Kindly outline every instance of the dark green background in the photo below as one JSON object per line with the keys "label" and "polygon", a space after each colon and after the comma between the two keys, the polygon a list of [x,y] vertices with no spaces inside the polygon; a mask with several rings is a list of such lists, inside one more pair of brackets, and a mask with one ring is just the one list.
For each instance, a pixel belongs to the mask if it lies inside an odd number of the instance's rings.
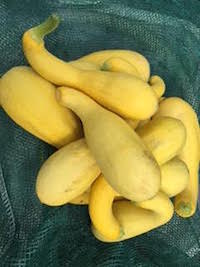
{"label": "dark green background", "polygon": [[[105,244],[98,241],[91,234],[87,207],[83,207],[68,205],[56,208],[49,208],[39,203],[35,193],[35,183],[37,172],[42,164],[54,150],[19,127],[0,108],[0,266],[36,266],[102,267],[151,267],[160,266],[193,267],[200,266],[200,221],[199,208],[194,217],[185,220],[175,216],[170,223],[158,229],[138,237],[122,242],[114,244]],[[67,60],[74,59],[96,50],[116,48],[135,50],[145,55],[151,64],[152,74],[158,74],[165,79],[167,87],[167,95],[179,96],[191,103],[200,117],[200,1],[186,1],[177,0],[172,1],[156,0],[152,1],[136,0],[115,1],[98,0],[94,1],[88,0],[77,1],[63,0],[56,1],[38,0],[0,0],[0,18],[1,22],[0,31],[0,74],[14,66],[26,64],[22,51],[21,42],[22,33],[28,28],[42,21],[54,11],[62,17],[62,22],[59,28],[47,38],[47,48],[60,58]]]}

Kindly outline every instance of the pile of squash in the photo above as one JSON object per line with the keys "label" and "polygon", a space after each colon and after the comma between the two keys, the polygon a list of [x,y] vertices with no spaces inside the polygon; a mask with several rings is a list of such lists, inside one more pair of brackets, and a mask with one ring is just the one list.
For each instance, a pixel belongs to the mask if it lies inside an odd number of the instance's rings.
{"label": "pile of squash", "polygon": [[150,76],[150,67],[146,58],[137,52],[126,50],[108,50],[95,52],[70,62],[65,62],[57,58],[46,50],[43,38],[59,25],[59,19],[56,15],[52,15],[43,23],[26,31],[23,36],[22,43],[25,56],[31,67],[23,66],[14,67],[2,76],[0,80],[0,98],[1,106],[16,123],[34,135],[58,149],[41,167],[36,180],[36,193],[42,203],[51,206],[60,206],[68,203],[88,205],[92,231],[96,238],[105,242],[117,242],[142,234],[166,223],[172,218],[175,210],[178,215],[184,218],[192,216],[196,210],[198,194],[198,174],[200,154],[200,135],[198,119],[194,110],[186,101],[177,97],[163,97],[165,90],[165,82],[158,76]]}

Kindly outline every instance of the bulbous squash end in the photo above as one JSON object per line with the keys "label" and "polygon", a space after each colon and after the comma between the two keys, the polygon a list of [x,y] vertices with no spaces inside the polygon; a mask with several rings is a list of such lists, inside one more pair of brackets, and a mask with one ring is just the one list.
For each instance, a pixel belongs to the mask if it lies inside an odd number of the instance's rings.
{"label": "bulbous squash end", "polygon": [[104,237],[94,226],[93,224],[91,227],[91,228],[93,235],[99,240],[103,242],[109,243],[114,242],[119,242],[121,240],[125,233],[122,227],[120,227],[120,233],[119,238],[115,239],[109,239]]}

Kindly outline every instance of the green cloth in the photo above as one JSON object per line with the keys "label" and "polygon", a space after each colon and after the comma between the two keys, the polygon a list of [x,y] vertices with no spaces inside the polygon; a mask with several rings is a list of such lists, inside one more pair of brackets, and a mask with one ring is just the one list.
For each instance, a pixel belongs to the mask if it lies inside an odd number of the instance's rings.
{"label": "green cloth", "polygon": [[[103,243],[95,239],[90,230],[90,221],[87,208],[82,206],[65,205],[61,207],[51,208],[41,204],[35,195],[35,184],[37,173],[42,163],[53,153],[54,149],[17,126],[0,108],[0,266],[63,267],[170,267],[200,267],[200,216],[199,209],[193,217],[188,219],[182,219],[174,215],[173,219],[166,225],[148,233],[123,242],[110,244]],[[192,0],[122,0],[94,0],[56,0],[0,0],[0,30],[1,34],[0,45],[0,73],[2,74],[13,66],[27,64],[22,52],[21,39],[22,33],[28,28],[41,22],[51,14],[55,12],[62,17],[62,21],[58,29],[47,38],[46,43],[49,50],[62,59],[71,60],[91,52],[99,50],[117,48],[134,50],[142,53],[151,62],[151,73],[160,75],[165,81],[167,86],[167,96],[179,96],[191,103],[200,117],[200,1]]]}

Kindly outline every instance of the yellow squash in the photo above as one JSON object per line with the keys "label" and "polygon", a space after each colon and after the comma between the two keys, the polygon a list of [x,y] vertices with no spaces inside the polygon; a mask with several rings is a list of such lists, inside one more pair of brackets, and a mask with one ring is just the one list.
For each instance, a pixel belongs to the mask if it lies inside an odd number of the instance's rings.
{"label": "yellow squash", "polygon": [[79,69],[82,70],[100,70],[100,66],[96,65],[96,64],[84,61],[80,61],[76,60],[78,61],[73,61],[67,62],[74,67]]}
{"label": "yellow squash", "polygon": [[[173,118],[179,119],[184,125],[186,129],[186,136],[187,134],[186,142],[183,148],[179,153],[179,158],[184,161],[188,168],[189,169],[190,177],[188,185],[185,190],[175,197],[175,212],[182,217],[190,217],[195,213],[197,204],[198,194],[198,177],[199,163],[200,153],[199,146],[200,148],[199,131],[199,126],[197,117],[195,112],[191,106],[185,101],[177,97],[171,97],[165,99],[160,103],[160,107],[156,117],[165,116],[169,116]],[[178,137],[173,141],[179,142]]]}
{"label": "yellow squash", "polygon": [[92,184],[90,192],[89,205],[89,212],[91,220],[95,228],[104,236],[109,239],[114,240],[119,238],[120,234],[122,234],[119,223],[118,222],[114,216],[112,210],[112,206],[115,196],[119,195],[107,182],[101,174],[93,184]]}
{"label": "yellow squash", "polygon": [[162,97],[159,99],[159,103],[165,99],[166,99],[166,97]]}
{"label": "yellow squash", "polygon": [[[180,160],[174,158],[169,161],[167,160],[175,155],[176,155],[180,148],[179,149],[180,143],[178,146],[174,146],[174,138],[169,133],[169,128],[172,133],[176,132],[176,138],[183,141],[183,145],[184,147],[185,132],[184,127],[179,122],[177,125],[177,120],[173,120],[172,118],[164,117],[159,120],[161,123],[153,124],[153,126],[148,126],[148,131],[145,133],[143,130],[141,133],[141,138],[146,140],[146,145],[150,148],[153,155],[157,157],[157,161],[161,163],[166,163],[161,166],[161,186],[164,192],[168,194],[170,197],[175,195],[181,192],[185,187],[188,182],[188,173],[186,165]],[[80,196],[80,199],[83,199],[83,204],[88,204],[88,196],[82,195],[84,196]],[[151,145],[157,142],[156,149]],[[152,138],[145,138],[148,136],[152,136]],[[158,151],[162,151],[162,153],[158,153]],[[137,129],[138,135],[140,133]],[[166,148],[163,150],[163,146]],[[84,200],[86,197],[86,201]],[[182,129],[182,131],[179,130]]]}
{"label": "yellow squash", "polygon": [[154,91],[159,99],[162,97],[165,92],[165,84],[162,78],[156,75],[151,77],[149,82],[151,86],[151,87]]}
{"label": "yellow squash", "polygon": [[[157,95],[158,99],[159,102],[163,100],[164,97],[162,97],[165,91],[165,84],[161,77],[155,75],[151,77],[149,82],[151,86],[151,88],[155,93]],[[139,128],[144,125],[152,119],[150,117],[144,120],[136,120],[126,119],[126,120],[133,129]]]}
{"label": "yellow squash", "polygon": [[57,85],[64,85],[75,88],[85,93],[94,99],[99,103],[108,109],[118,114],[123,117],[133,119],[147,119],[155,113],[158,107],[158,100],[154,91],[150,90],[151,86],[140,79],[130,74],[93,70],[82,70],[57,58],[48,52],[45,48],[43,38],[47,34],[56,28],[59,22],[58,18],[55,16],[50,16],[49,19],[40,25],[25,32],[23,36],[23,48],[26,57],[33,69],[46,79]]}
{"label": "yellow squash", "polygon": [[[150,67],[149,63],[145,57],[139,53],[134,51],[128,50],[112,49],[114,50],[105,50],[94,52],[85,56],[82,57],[75,61],[74,62],[80,61],[83,62],[88,62],[101,66],[110,59],[113,58],[119,58],[126,61],[126,62],[135,67],[136,70],[139,75],[140,79],[141,79],[146,82],[148,82],[150,74]],[[123,66],[125,66],[125,63],[123,63]],[[126,65],[126,70],[127,68],[127,63]],[[115,63],[114,65],[116,65],[116,61]],[[113,66],[113,62],[112,65]]]}
{"label": "yellow squash", "polygon": [[56,147],[60,147],[73,141],[80,138],[82,134],[81,124],[78,118],[68,109],[64,108],[57,103],[55,96],[56,87],[41,77],[29,67],[23,66],[19,66],[11,69],[3,75],[0,81],[0,93],[1,105],[8,115],[19,125],[23,128],[44,141]]}
{"label": "yellow squash", "polygon": [[135,129],[138,129],[142,127],[146,124],[152,119],[150,118],[151,119],[141,120],[139,121]]}
{"label": "yellow squash", "polygon": [[[140,75],[135,67],[126,60],[118,57],[111,57],[104,62],[101,68],[101,70],[107,71],[118,72],[128,73],[133,75],[139,78],[141,78]],[[139,123],[139,120],[136,120],[126,119],[127,123],[134,129],[136,129]],[[78,61],[76,62],[83,63],[84,63],[84,61]]]}
{"label": "yellow squash", "polygon": [[186,140],[186,131],[183,123],[179,120],[174,118],[166,117],[160,117],[154,119],[150,121],[144,125],[136,129],[136,131],[141,138],[142,138],[144,142],[152,153],[157,161],[159,165],[163,164],[177,155],[181,150],[185,144]]}
{"label": "yellow squash", "polygon": [[[92,184],[90,193],[89,204],[89,212],[92,223],[93,226],[100,235],[106,239],[115,240],[123,236],[123,230],[120,225],[119,221],[118,221],[113,213],[113,203],[118,195],[107,182],[101,174],[93,184]],[[178,159],[174,158],[161,166],[161,186],[160,190],[165,193],[168,197],[172,197],[178,194],[185,189],[189,180],[189,173],[187,167],[184,162]]]}
{"label": "yellow squash", "polygon": [[[170,197],[172,197],[178,194],[183,191],[186,187],[188,183],[189,179],[189,172],[187,167],[185,163],[181,160],[175,157],[161,166],[160,168],[161,172],[161,186],[160,190],[165,193]],[[70,201],[70,203],[75,204],[88,204],[89,202],[90,186],[85,192],[72,201]],[[101,198],[106,198],[106,195],[103,190],[99,190],[100,194],[98,198],[101,203]],[[117,198],[119,199],[119,197],[114,197]],[[93,194],[96,195],[96,193]]]}
{"label": "yellow squash", "polygon": [[174,210],[173,205],[169,198],[166,194],[160,192],[151,199],[146,201],[137,203],[133,203],[127,200],[116,201],[113,205],[113,214],[116,219],[121,227],[123,231],[123,235],[118,238],[114,240],[101,235],[98,230],[94,227],[92,227],[92,231],[96,238],[104,242],[117,242],[131,238],[140,235],[167,223],[171,219],[173,215]]}
{"label": "yellow squash", "polygon": [[57,206],[65,204],[72,200],[88,189],[88,188],[100,173],[100,169],[99,169],[86,144],[84,138],[79,140],[71,143],[63,147],[48,158],[42,166],[38,174],[36,184],[36,191],[37,195],[41,202],[47,205],[52,206]]}
{"label": "yellow squash", "polygon": [[125,121],[130,125],[133,130],[135,130],[138,126],[140,122],[141,121],[137,120],[126,119]]}
{"label": "yellow squash", "polygon": [[90,191],[90,185],[87,190],[75,198],[68,202],[71,204],[78,205],[88,205],[89,201]]}
{"label": "yellow squash", "polygon": [[[88,205],[89,203],[90,193],[91,185],[86,191],[74,199],[69,202],[70,204],[81,205]],[[120,200],[125,199],[125,198],[117,194],[115,197],[115,200]]]}
{"label": "yellow squash", "polygon": [[137,201],[141,201],[153,197],[158,192],[160,185],[160,170],[158,165],[153,156],[145,146],[140,138],[122,118],[98,105],[95,101],[77,90],[65,87],[61,87],[57,89],[57,97],[60,103],[74,111],[81,119],[83,124],[86,141],[102,172],[111,186],[119,193],[126,198]]}
{"label": "yellow squash", "polygon": [[189,172],[187,167],[185,163],[181,160],[177,158],[172,159],[161,166],[161,186],[160,190],[165,193],[170,197],[174,197],[175,196],[181,192],[187,187],[189,180]]}
{"label": "yellow squash", "polygon": [[134,65],[129,63],[128,61],[119,57],[111,57],[106,60],[101,67],[102,72],[103,71],[107,71],[118,72],[127,73],[135,76],[139,78],[141,78],[140,73],[139,73]]}

